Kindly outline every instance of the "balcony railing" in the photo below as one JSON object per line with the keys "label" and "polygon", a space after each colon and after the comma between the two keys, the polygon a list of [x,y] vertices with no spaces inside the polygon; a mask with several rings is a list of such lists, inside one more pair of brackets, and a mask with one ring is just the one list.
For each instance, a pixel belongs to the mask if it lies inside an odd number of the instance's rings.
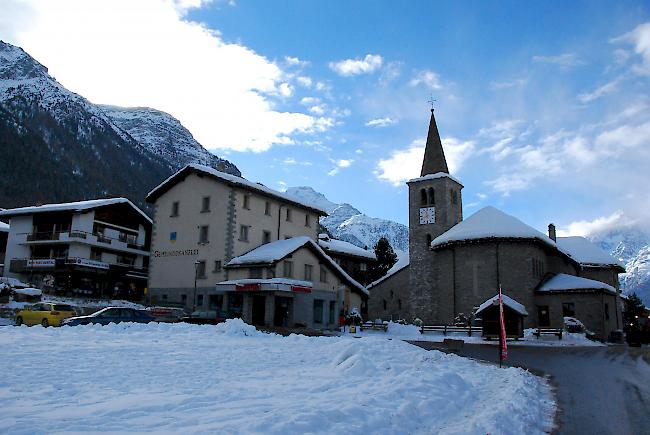
{"label": "balcony railing", "polygon": [[117,238],[109,237],[99,233],[93,233],[76,230],[70,231],[46,232],[25,233],[27,242],[44,241],[61,241],[66,235],[68,239],[83,239],[88,240],[90,236],[94,236],[98,243],[113,245],[115,241],[126,244],[127,248],[137,250],[146,250],[145,246],[137,243],[137,239],[128,236],[124,237],[121,236]]}
{"label": "balcony railing", "polygon": [[12,259],[10,263],[10,271],[13,273],[21,273],[27,271],[33,271],[37,270],[42,271],[61,269],[76,266],[107,270],[113,266],[145,274],[148,272],[148,268],[138,267],[132,264],[126,264],[117,262],[113,263],[105,262],[92,259],[77,257],[64,257],[60,258],[30,258]]}

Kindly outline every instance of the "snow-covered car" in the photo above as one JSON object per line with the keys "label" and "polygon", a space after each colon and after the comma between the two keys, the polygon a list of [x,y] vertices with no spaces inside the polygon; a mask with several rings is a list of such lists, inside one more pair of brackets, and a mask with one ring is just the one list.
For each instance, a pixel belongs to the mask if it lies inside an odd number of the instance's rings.
{"label": "snow-covered car", "polygon": [[564,326],[567,332],[576,333],[582,332],[586,329],[585,328],[583,323],[577,319],[573,317],[564,317]]}
{"label": "snow-covered car", "polygon": [[64,320],[62,324],[64,325],[71,326],[93,324],[107,325],[111,323],[133,322],[138,323],[149,323],[155,320],[153,316],[144,311],[131,308],[111,307],[107,307],[90,315],[73,317]]}
{"label": "snow-covered car", "polygon": [[45,327],[52,326],[60,326],[65,319],[72,317],[76,315],[75,309],[71,305],[54,303],[36,303],[17,312],[15,318],[15,324],[18,326],[23,325],[31,326],[40,324]]}

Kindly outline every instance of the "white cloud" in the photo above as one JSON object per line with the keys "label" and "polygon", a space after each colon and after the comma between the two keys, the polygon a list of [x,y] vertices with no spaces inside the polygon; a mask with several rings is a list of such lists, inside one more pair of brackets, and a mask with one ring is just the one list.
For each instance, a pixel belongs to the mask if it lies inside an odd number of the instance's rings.
{"label": "white cloud", "polygon": [[564,69],[585,64],[586,63],[575,54],[571,53],[563,53],[563,54],[552,56],[543,56],[539,55],[532,58],[534,62],[540,63],[544,63],[557,65]]}
{"label": "white cloud", "polygon": [[584,220],[572,222],[565,227],[558,229],[558,236],[587,236],[605,232],[614,228],[627,227],[634,225],[636,222],[626,216],[623,211],[619,210],[608,216],[603,216],[590,221]]}
{"label": "white cloud", "polygon": [[383,61],[382,56],[374,54],[368,54],[362,59],[347,59],[335,62],[330,62],[329,67],[338,74],[342,76],[351,76],[372,73],[381,68]]}
{"label": "white cloud", "polygon": [[627,43],[633,45],[635,53],[641,57],[641,63],[634,66],[634,70],[638,73],[644,75],[650,75],[650,22],[646,22],[638,26],[633,30],[617,38],[612,39],[610,42],[615,43]]}
{"label": "white cloud", "polygon": [[312,86],[313,82],[311,78],[306,76],[300,76],[296,78],[297,83],[302,86],[308,88]]}
{"label": "white cloud", "polygon": [[365,124],[366,126],[375,127],[387,127],[396,124],[397,122],[396,120],[389,117],[385,117],[383,118],[379,118],[370,120]]}
{"label": "white cloud", "polygon": [[498,90],[514,88],[523,87],[528,83],[528,79],[515,79],[510,81],[496,82],[490,82],[490,90]]}
{"label": "white cloud", "polygon": [[68,0],[58,1],[32,0],[28,2],[10,2],[3,7],[0,29],[4,39],[22,47],[49,68],[50,72],[65,86],[89,98],[92,102],[128,106],[149,106],[170,113],[181,121],[203,145],[210,149],[220,148],[241,151],[265,151],[275,144],[292,143],[294,134],[318,132],[327,127],[328,121],[302,113],[281,112],[273,110],[272,96],[288,96],[294,92],[285,79],[285,74],[277,65],[243,45],[224,42],[217,32],[187,18],[188,10],[206,3],[199,0],[180,1],[156,0],[95,2],[86,0]]}
{"label": "white cloud", "polygon": [[312,166],[312,162],[306,161],[299,161],[292,157],[288,157],[284,159],[282,163],[285,165],[295,165],[308,166]]}
{"label": "white cloud", "polygon": [[341,159],[333,162],[337,165],[337,166],[330,171],[328,173],[329,176],[333,176],[337,174],[340,170],[340,169],[350,167],[354,161],[355,160],[347,159]]}
{"label": "white cloud", "polygon": [[601,97],[612,93],[616,91],[619,85],[620,79],[616,79],[597,88],[591,92],[578,95],[578,99],[583,103],[588,103],[597,99]]}
{"label": "white cloud", "polygon": [[409,85],[413,87],[417,86],[422,85],[432,90],[438,90],[442,88],[442,86],[439,75],[433,71],[429,70],[424,70],[419,72],[409,81]]}
{"label": "white cloud", "polygon": [[304,67],[310,64],[309,63],[309,62],[293,56],[285,56],[285,63],[288,65],[296,67]]}
{"label": "white cloud", "polygon": [[600,133],[596,138],[596,143],[599,147],[600,151],[606,154],[614,154],[626,149],[650,146],[650,122],[646,122],[638,125],[632,125],[626,124],[610,130]]}
{"label": "white cloud", "polygon": [[[422,166],[424,156],[425,144],[425,139],[419,139],[412,142],[408,148],[394,151],[390,158],[379,160],[375,173],[380,180],[388,181],[394,185],[399,185],[408,180],[419,176]],[[446,138],[442,140],[446,160],[451,174],[456,173],[460,168],[466,159],[472,155],[475,149],[475,145],[473,141],[461,141],[455,138]]]}

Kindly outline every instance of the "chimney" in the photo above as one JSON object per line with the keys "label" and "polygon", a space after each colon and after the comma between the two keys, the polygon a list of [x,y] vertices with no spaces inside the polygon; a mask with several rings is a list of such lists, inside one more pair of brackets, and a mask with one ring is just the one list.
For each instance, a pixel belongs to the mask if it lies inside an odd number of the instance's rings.
{"label": "chimney", "polygon": [[548,225],[548,235],[555,243],[556,239],[556,228],[554,224],[552,223]]}

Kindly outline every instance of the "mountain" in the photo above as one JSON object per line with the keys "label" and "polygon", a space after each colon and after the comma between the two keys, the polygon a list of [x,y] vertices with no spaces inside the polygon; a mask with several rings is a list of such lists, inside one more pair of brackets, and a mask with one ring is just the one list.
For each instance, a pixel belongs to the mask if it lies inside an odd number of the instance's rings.
{"label": "mountain", "polygon": [[619,275],[623,294],[636,293],[644,302],[646,306],[650,306],[650,236],[644,231],[633,226],[623,226],[618,228],[610,229],[588,235],[589,239],[621,261],[625,265],[626,273]]}
{"label": "mountain", "polygon": [[386,237],[395,250],[404,252],[408,251],[408,226],[384,219],[368,217],[348,203],[337,204],[327,199],[323,194],[316,191],[310,187],[301,186],[288,188],[286,194],[301,200],[318,206],[328,211],[329,216],[321,218],[320,222],[330,233],[335,238],[349,242],[359,247],[372,249],[379,238]]}
{"label": "mountain", "polygon": [[[239,170],[229,162],[216,158],[210,159],[203,148],[179,122],[169,115],[150,109],[120,109],[94,105],[81,96],[68,90],[49,75],[47,69],[20,48],[0,41],[0,174],[0,206],[7,208],[41,203],[68,201],[110,196],[124,196],[143,207],[145,194],[185,163],[197,161],[240,176]],[[129,121],[116,122],[114,118],[122,120],[131,117]],[[170,144],[170,139],[180,144]]]}

